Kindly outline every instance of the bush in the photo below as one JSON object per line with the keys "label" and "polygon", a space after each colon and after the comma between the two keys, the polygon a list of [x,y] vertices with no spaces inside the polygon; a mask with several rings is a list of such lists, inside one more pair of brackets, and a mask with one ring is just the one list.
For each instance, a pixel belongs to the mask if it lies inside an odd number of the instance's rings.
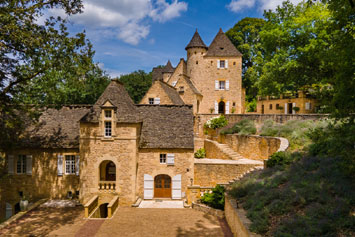
{"label": "bush", "polygon": [[204,148],[202,148],[198,149],[194,154],[194,157],[197,158],[205,158],[206,156],[206,152]]}
{"label": "bush", "polygon": [[245,135],[256,134],[257,130],[255,124],[253,120],[244,119],[239,122],[235,124],[232,128],[226,129],[222,131],[221,130],[221,134],[232,134],[237,133],[243,135]]}
{"label": "bush", "polygon": [[228,120],[222,115],[221,116],[212,118],[207,121],[204,125],[204,128],[209,128],[214,129],[221,128],[227,125],[228,124]]}
{"label": "bush", "polygon": [[204,194],[201,198],[201,202],[213,208],[224,210],[225,199],[224,192],[225,194],[225,189],[224,187],[220,185],[216,185],[216,187],[212,189],[212,193],[208,193]]}
{"label": "bush", "polygon": [[271,155],[267,161],[266,160],[266,165],[268,168],[273,167],[279,165],[277,166],[282,166],[289,165],[292,161],[293,160],[290,153],[282,151],[278,152],[277,152]]}

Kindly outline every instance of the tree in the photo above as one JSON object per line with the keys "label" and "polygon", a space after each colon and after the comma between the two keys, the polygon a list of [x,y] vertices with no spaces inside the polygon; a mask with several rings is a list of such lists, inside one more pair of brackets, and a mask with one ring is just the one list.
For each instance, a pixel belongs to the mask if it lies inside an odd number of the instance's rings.
{"label": "tree", "polygon": [[[15,143],[21,133],[31,120],[38,117],[37,107],[50,104],[73,103],[81,103],[87,100],[92,102],[102,88],[97,89],[98,84],[104,86],[108,78],[93,62],[92,58],[94,54],[91,44],[86,38],[85,33],[79,33],[74,36],[70,36],[66,27],[66,20],[59,17],[45,17],[45,11],[52,8],[63,9],[69,15],[80,13],[82,8],[82,0],[35,0],[31,1],[5,0],[0,3],[0,137],[0,150],[6,149]],[[41,17],[45,19],[43,24],[38,23]],[[89,92],[94,87],[94,93]]]}
{"label": "tree", "polygon": [[235,24],[233,28],[229,29],[226,34],[231,41],[236,47],[243,55],[242,60],[242,77],[243,87],[246,88],[246,97],[248,101],[252,101],[252,99],[256,97],[257,93],[257,87],[255,86],[256,82],[252,81],[256,78],[249,75],[252,73],[247,70],[252,67],[253,63],[254,53],[259,51],[262,49],[257,49],[256,47],[260,46],[260,38],[259,33],[264,25],[266,20],[259,18],[252,18],[246,17]]}
{"label": "tree", "polygon": [[139,103],[152,84],[152,73],[146,73],[142,70],[140,70],[124,75],[120,76],[119,80],[124,84],[125,88],[132,99],[135,103]]}

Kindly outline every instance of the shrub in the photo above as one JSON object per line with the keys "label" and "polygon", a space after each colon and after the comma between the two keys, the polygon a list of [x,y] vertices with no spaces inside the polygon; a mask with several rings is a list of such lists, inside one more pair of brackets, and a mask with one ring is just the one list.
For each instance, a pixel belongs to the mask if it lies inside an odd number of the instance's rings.
{"label": "shrub", "polygon": [[247,112],[254,112],[256,111],[257,103],[256,99],[254,99],[250,102],[247,102],[246,109],[247,107]]}
{"label": "shrub", "polygon": [[266,165],[269,169],[269,167],[273,167],[278,165],[280,166],[289,165],[292,161],[293,160],[290,153],[282,151],[278,152],[277,152],[273,154],[272,154],[266,162]]}
{"label": "shrub", "polygon": [[224,210],[225,199],[224,195],[225,191],[225,188],[224,187],[220,185],[216,185],[216,187],[212,189],[212,193],[208,193],[204,194],[201,198],[201,202],[213,208]]}
{"label": "shrub", "polygon": [[253,120],[244,119],[239,122],[235,124],[232,128],[226,129],[222,131],[221,130],[221,134],[232,134],[237,133],[243,135],[245,135],[256,134],[257,130],[255,124]]}
{"label": "shrub", "polygon": [[209,128],[214,129],[221,128],[227,125],[228,124],[228,120],[222,115],[221,116],[212,118],[207,121],[204,125],[204,128]]}
{"label": "shrub", "polygon": [[194,154],[194,157],[197,158],[205,158],[206,156],[206,152],[204,148],[202,148],[198,149]]}

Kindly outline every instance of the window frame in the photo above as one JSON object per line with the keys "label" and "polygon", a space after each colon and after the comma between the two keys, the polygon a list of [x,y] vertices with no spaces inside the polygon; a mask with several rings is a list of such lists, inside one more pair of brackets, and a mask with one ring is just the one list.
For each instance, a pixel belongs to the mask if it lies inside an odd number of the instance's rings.
{"label": "window frame", "polygon": [[167,154],[165,153],[161,153],[159,158],[161,158],[159,160],[160,164],[168,164],[166,163],[167,161]]}
{"label": "window frame", "polygon": [[[112,121],[104,121],[104,136],[107,137],[112,137]],[[107,125],[110,124],[110,127],[105,126]]]}
{"label": "window frame", "polygon": [[[104,110],[104,115],[105,119],[112,119],[112,110],[106,110],[108,109]],[[110,116],[107,116],[108,114],[107,115],[108,111]]]}
{"label": "window frame", "polygon": [[[224,60],[220,60],[219,63],[219,68],[224,69],[226,68],[226,61]],[[222,67],[222,63],[223,61],[223,65]]]}
{"label": "window frame", "polygon": [[76,175],[76,156],[74,155],[66,155],[64,156],[65,162],[64,160],[65,168],[65,175]]}
{"label": "window frame", "polygon": [[[217,90],[226,90],[226,81],[222,80],[219,80],[218,87],[219,89]],[[223,89],[222,87],[223,84]]]}
{"label": "window frame", "polygon": [[27,156],[22,154],[21,154],[17,156],[16,165],[16,174],[26,174],[27,170]]}
{"label": "window frame", "polygon": [[155,104],[154,103],[154,98],[152,97],[150,98],[148,98],[148,103],[151,105]]}

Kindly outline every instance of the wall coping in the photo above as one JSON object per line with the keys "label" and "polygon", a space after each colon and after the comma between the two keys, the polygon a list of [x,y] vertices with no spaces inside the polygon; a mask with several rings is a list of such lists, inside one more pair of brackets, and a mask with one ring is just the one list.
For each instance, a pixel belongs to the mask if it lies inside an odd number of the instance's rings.
{"label": "wall coping", "polygon": [[255,165],[262,165],[264,164],[263,161],[254,160],[248,159],[228,160],[218,159],[210,159],[206,158],[198,159],[195,158],[194,160],[194,164],[204,164],[209,165],[207,164],[214,165],[242,165],[246,164]]}
{"label": "wall coping", "polygon": [[224,215],[224,211],[217,209],[215,209],[206,205],[200,204],[193,202],[192,203],[192,208],[203,212],[207,214],[209,214],[215,216],[219,218],[224,218],[225,214]]}

